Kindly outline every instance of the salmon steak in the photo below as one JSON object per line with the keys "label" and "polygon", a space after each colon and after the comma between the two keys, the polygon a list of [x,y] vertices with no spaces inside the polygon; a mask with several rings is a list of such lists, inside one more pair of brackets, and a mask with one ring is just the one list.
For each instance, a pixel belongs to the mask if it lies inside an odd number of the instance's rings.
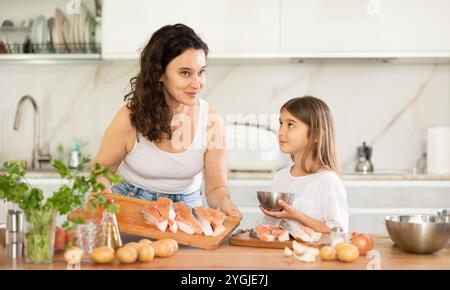
{"label": "salmon steak", "polygon": [[164,230],[165,232],[168,225],[168,220],[163,218],[163,216],[161,215],[156,202],[151,202],[144,206],[142,210],[145,219],[150,223],[156,226],[157,229],[164,232]]}
{"label": "salmon steak", "polygon": [[150,223],[154,225],[161,231],[166,231],[167,226],[171,232],[176,233],[178,229],[178,227],[175,221],[175,211],[173,207],[173,203],[171,199],[167,198],[158,198],[158,201],[150,201],[142,210],[145,219]]}
{"label": "salmon steak", "polygon": [[195,233],[199,234],[204,233],[200,224],[195,218],[190,208],[185,204],[181,202],[178,202],[174,204],[175,215],[176,214],[175,220],[180,230],[188,234],[195,234]]}
{"label": "salmon steak", "polygon": [[280,227],[288,231],[291,236],[295,239],[299,241],[308,242],[308,243],[317,242],[321,237],[321,233],[315,231],[308,227],[300,225],[297,225],[284,219],[280,221]]}
{"label": "salmon steak", "polygon": [[264,224],[260,225],[259,225],[251,230],[250,235],[255,238],[264,241],[271,242],[276,240],[281,241],[287,241],[290,239],[289,234],[290,233],[279,226]]}
{"label": "salmon steak", "polygon": [[181,202],[173,203],[171,199],[167,198],[159,198],[155,201],[151,201],[143,207],[142,212],[145,219],[151,224],[155,225],[157,229],[164,232],[168,229],[175,234],[179,229],[183,232],[189,234],[203,234],[207,236],[218,236],[227,230],[224,225],[226,215],[220,211],[206,207],[197,207],[193,209],[189,208],[186,204]]}
{"label": "salmon steak", "polygon": [[174,233],[176,233],[178,229],[177,223],[175,221],[176,214],[173,205],[173,201],[168,198],[162,197],[157,199],[156,203],[158,207],[158,209],[163,219],[168,221],[169,230]]}
{"label": "salmon steak", "polygon": [[218,236],[226,230],[223,224],[225,220],[226,216],[225,214],[218,210],[206,207],[195,207],[193,210],[194,215],[200,223],[203,233],[207,236]]}

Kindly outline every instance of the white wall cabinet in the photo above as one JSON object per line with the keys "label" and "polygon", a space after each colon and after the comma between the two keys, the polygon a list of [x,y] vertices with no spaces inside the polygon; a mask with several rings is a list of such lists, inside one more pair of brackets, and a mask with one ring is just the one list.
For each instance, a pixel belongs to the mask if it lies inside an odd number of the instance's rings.
{"label": "white wall cabinet", "polygon": [[325,53],[340,53],[380,55],[389,54],[401,56],[411,54],[450,53],[450,1],[446,0],[349,0],[342,1],[323,0],[281,0],[281,52],[292,54]]}
{"label": "white wall cabinet", "polygon": [[182,1],[172,0],[163,1],[147,0],[134,0],[130,1],[116,0],[105,0],[103,7],[103,26],[102,45],[104,58],[134,58],[138,56],[138,50],[144,46],[156,30],[167,24],[183,23],[193,28],[208,45],[212,55],[244,53],[263,53],[279,51],[279,0],[217,0],[213,1],[203,0]]}
{"label": "white wall cabinet", "polygon": [[450,0],[348,0],[343,1],[325,0],[194,0],[190,1],[170,0],[165,1],[147,0],[105,0],[103,8],[103,58],[137,58],[139,49],[144,46],[154,31],[164,25],[180,22],[192,26],[211,48],[211,58],[340,58],[384,58],[388,57],[409,58],[441,58],[448,59],[450,55]]}

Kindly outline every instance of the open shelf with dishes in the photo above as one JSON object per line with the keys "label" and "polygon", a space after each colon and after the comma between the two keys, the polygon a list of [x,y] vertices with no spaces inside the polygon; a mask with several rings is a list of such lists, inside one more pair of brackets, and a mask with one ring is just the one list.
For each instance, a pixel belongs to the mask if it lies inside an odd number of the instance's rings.
{"label": "open shelf with dishes", "polygon": [[35,61],[92,60],[101,60],[101,5],[100,1],[81,1],[78,6],[73,7],[65,6],[59,7],[58,2],[47,7],[44,14],[42,10],[31,18],[20,18],[15,11],[11,9],[11,19],[5,19],[6,15],[2,15],[0,31],[0,61],[22,61],[31,62]]}

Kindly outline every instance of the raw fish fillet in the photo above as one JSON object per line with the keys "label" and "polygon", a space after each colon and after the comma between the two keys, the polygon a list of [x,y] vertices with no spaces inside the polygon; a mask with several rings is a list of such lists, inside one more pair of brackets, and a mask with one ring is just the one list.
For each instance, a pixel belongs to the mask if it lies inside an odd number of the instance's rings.
{"label": "raw fish fillet", "polygon": [[164,219],[161,215],[158,209],[156,202],[151,202],[144,206],[144,207],[142,211],[143,214],[145,219],[152,224],[156,226],[159,230],[164,232],[166,229],[168,225],[168,220]]}
{"label": "raw fish fillet", "polygon": [[321,237],[321,233],[315,232],[310,228],[303,226],[299,226],[292,223],[288,221],[283,219],[280,223],[280,227],[288,231],[290,235],[291,235],[297,240],[305,242],[309,242],[309,243],[318,241]]}
{"label": "raw fish fillet", "polygon": [[173,207],[173,203],[171,199],[163,197],[160,197],[156,202],[159,211],[164,220],[168,220],[169,229],[171,232],[176,233],[178,229],[177,223],[175,221],[176,214],[174,209]]}
{"label": "raw fish fillet", "polygon": [[193,211],[194,215],[200,223],[203,233],[207,236],[217,236],[223,233],[226,229],[223,224],[226,217],[223,213],[217,210],[205,207],[196,207]]}
{"label": "raw fish fillet", "polygon": [[203,232],[202,228],[200,224],[195,218],[192,213],[191,209],[185,204],[181,202],[179,202],[174,204],[174,208],[176,215],[175,220],[180,230],[186,233],[191,234],[197,233],[200,234]]}
{"label": "raw fish fillet", "polygon": [[159,230],[164,232],[168,227],[171,232],[176,233],[179,229],[188,234],[199,234],[203,233],[207,236],[218,236],[227,230],[226,229],[223,223],[225,222],[226,215],[220,211],[206,207],[197,207],[192,210],[184,203],[180,202],[174,204],[170,198],[158,198],[157,201],[146,204],[142,210],[145,219],[150,223],[156,226]]}
{"label": "raw fish fillet", "polygon": [[270,241],[268,242],[275,241],[276,238],[280,241],[288,241],[289,239],[289,233],[285,230],[278,226],[271,225],[265,224],[263,224],[258,226],[251,230],[251,236],[260,240],[265,241]]}

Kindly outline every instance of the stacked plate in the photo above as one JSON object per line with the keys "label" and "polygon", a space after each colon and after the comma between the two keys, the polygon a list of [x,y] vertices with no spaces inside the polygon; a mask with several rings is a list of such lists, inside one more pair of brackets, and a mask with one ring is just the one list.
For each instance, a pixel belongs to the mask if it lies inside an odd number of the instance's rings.
{"label": "stacked plate", "polygon": [[45,17],[41,15],[37,17],[36,17],[33,23],[30,38],[33,45],[33,51],[39,53],[45,53],[49,52],[50,37],[48,27],[47,21],[46,17]]}
{"label": "stacked plate", "polygon": [[57,8],[54,15],[55,23],[54,28],[52,32],[53,47],[54,47],[56,53],[67,53],[71,51],[69,49],[66,43],[70,43],[69,36],[70,26],[70,22],[59,8]]}
{"label": "stacked plate", "polygon": [[66,17],[61,9],[56,8],[53,16],[48,20],[43,16],[38,16],[33,22],[30,38],[33,45],[33,52],[40,53],[49,53],[53,52],[60,53],[97,53],[96,44],[99,39],[99,25],[87,8],[83,2],[80,7],[80,13],[73,14],[70,19]]}
{"label": "stacked plate", "polygon": [[71,43],[70,48],[72,48],[73,52],[82,53],[91,53],[96,52],[96,30],[97,24],[95,20],[92,15],[87,8],[84,3],[81,3],[80,10],[80,14],[74,14],[72,18],[71,28],[70,29]]}

